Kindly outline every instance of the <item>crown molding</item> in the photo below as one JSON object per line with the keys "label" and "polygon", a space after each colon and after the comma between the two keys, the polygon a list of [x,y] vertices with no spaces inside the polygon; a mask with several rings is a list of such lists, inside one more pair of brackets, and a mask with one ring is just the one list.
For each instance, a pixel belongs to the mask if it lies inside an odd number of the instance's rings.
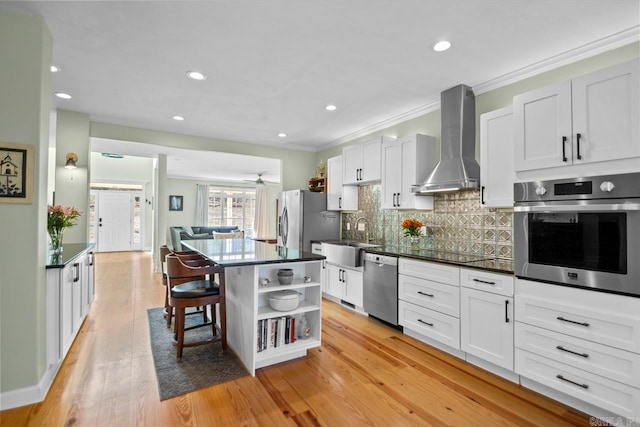
{"label": "crown molding", "polygon": [[[476,95],[484,93],[569,64],[636,42],[640,40],[640,26],[636,26],[623,31],[557,55],[487,81],[471,85]],[[418,117],[439,109],[441,100],[438,98],[407,112],[403,113],[353,132],[322,146],[320,150],[325,150],[333,147]]]}

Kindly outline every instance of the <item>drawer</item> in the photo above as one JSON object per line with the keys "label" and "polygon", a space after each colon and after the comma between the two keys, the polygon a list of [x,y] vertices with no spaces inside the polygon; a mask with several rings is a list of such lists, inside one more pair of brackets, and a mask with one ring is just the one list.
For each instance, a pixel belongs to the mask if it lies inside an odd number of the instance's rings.
{"label": "drawer", "polygon": [[322,245],[321,243],[312,243],[311,246],[311,252],[315,254],[321,255],[323,254],[323,250]]}
{"label": "drawer", "polygon": [[516,348],[515,360],[516,372],[522,376],[553,388],[573,397],[610,411],[618,415],[629,417],[637,417],[640,412],[640,389],[583,371],[572,366],[557,362],[524,350]]}
{"label": "drawer", "polygon": [[630,352],[591,342],[522,323],[516,323],[515,345],[519,348],[548,358],[631,386],[640,385],[640,355]]}
{"label": "drawer", "polygon": [[426,279],[455,286],[459,286],[459,268],[439,263],[420,261],[400,257],[398,263],[398,273],[420,278]]}
{"label": "drawer", "polygon": [[431,310],[419,306],[405,301],[399,301],[399,322],[403,327],[414,331],[434,340],[436,340],[456,349],[460,350],[460,326],[459,319]]}
{"label": "drawer", "polygon": [[459,317],[460,311],[459,287],[440,283],[405,275],[398,274],[398,298],[402,300],[455,317]]}
{"label": "drawer", "polygon": [[508,275],[486,272],[481,270],[460,268],[460,286],[494,293],[505,296],[512,297],[514,293],[514,278],[512,275]]}
{"label": "drawer", "polygon": [[516,321],[524,323],[610,346],[640,354],[640,298],[629,297],[586,290],[517,279],[515,293]]}

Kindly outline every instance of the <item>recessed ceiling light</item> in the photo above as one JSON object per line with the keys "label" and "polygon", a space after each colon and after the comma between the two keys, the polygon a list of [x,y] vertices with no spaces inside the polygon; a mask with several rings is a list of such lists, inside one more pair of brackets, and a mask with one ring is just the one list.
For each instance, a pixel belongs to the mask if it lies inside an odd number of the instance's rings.
{"label": "recessed ceiling light", "polygon": [[187,73],[188,77],[192,79],[201,81],[206,79],[206,76],[203,74],[197,71],[188,71]]}
{"label": "recessed ceiling light", "polygon": [[338,108],[335,105],[331,104],[328,105],[326,105],[325,108],[327,111],[334,111]]}
{"label": "recessed ceiling light", "polygon": [[57,72],[61,71],[61,69],[54,65],[51,65],[50,70],[50,71],[54,73]]}
{"label": "recessed ceiling light", "polygon": [[59,98],[67,100],[72,98],[72,96],[66,93],[60,92],[55,92],[54,95]]}
{"label": "recessed ceiling light", "polygon": [[176,115],[175,114],[172,118],[177,121],[183,121],[186,119],[182,116]]}
{"label": "recessed ceiling light", "polygon": [[442,52],[447,50],[451,47],[451,43],[450,42],[445,40],[441,40],[432,45],[432,50],[436,51],[437,52]]}
{"label": "recessed ceiling light", "polygon": [[288,137],[287,136],[287,134],[285,133],[279,133],[278,136],[282,138]]}

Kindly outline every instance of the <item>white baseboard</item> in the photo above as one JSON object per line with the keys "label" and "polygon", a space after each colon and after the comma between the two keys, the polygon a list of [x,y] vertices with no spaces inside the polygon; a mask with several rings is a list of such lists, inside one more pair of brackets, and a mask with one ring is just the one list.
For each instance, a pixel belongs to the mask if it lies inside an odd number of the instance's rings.
{"label": "white baseboard", "polygon": [[45,372],[38,383],[38,384],[0,393],[0,410],[4,410],[18,407],[36,403],[43,401],[46,396],[61,364],[50,365]]}

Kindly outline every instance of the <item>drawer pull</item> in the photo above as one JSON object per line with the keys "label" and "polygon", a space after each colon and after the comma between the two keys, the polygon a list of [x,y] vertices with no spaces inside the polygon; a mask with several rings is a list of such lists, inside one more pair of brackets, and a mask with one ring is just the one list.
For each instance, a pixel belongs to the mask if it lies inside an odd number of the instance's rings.
{"label": "drawer pull", "polygon": [[421,319],[417,319],[418,322],[425,324],[432,327],[435,325],[432,323],[426,322]]}
{"label": "drawer pull", "polygon": [[586,353],[581,353],[570,350],[559,345],[555,347],[557,348],[557,349],[565,352],[580,356],[586,358],[587,358],[590,356]]}
{"label": "drawer pull", "polygon": [[563,318],[565,317],[558,316],[557,319],[558,320],[565,322],[566,322],[583,326],[587,327],[590,326],[589,323],[585,322],[580,322],[568,319]]}
{"label": "drawer pull", "polygon": [[563,377],[563,376],[559,374],[555,376],[557,377],[557,378],[566,382],[576,385],[585,389],[587,389],[590,387],[586,384],[581,384]]}
{"label": "drawer pull", "polygon": [[487,281],[475,278],[474,277],[473,281],[479,283],[491,285],[495,285],[496,284],[495,282]]}
{"label": "drawer pull", "polygon": [[429,294],[421,291],[417,291],[418,294],[430,297],[434,297],[434,295],[433,294]]}

